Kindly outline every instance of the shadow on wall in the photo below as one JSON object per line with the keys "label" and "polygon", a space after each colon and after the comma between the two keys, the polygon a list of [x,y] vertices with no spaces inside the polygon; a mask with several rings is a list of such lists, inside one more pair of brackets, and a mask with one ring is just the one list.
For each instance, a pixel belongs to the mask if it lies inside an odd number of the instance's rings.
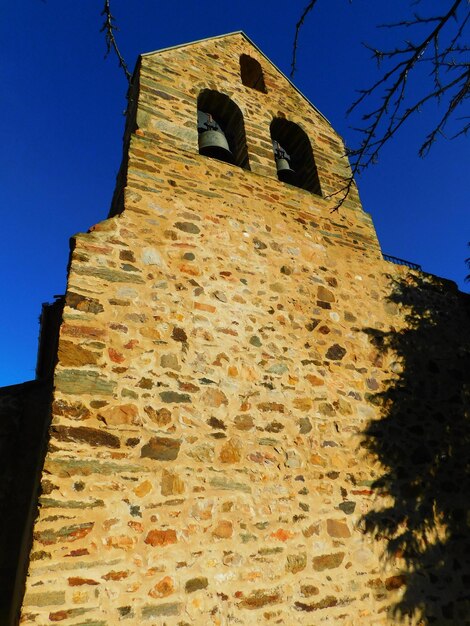
{"label": "shadow on wall", "polygon": [[398,589],[398,599],[390,610],[393,623],[410,618],[419,625],[470,624],[470,381],[470,298],[433,276],[409,276],[399,281],[392,280],[393,288],[388,300],[406,311],[406,327],[399,331],[381,332],[370,329],[366,331],[381,357],[395,355],[391,368],[393,373],[385,391],[375,393],[370,400],[381,407],[382,418],[369,423],[364,433],[363,446],[381,463],[382,471],[373,486],[378,495],[375,508],[361,519],[365,531],[386,542],[385,558],[403,573],[388,579],[387,590]]}

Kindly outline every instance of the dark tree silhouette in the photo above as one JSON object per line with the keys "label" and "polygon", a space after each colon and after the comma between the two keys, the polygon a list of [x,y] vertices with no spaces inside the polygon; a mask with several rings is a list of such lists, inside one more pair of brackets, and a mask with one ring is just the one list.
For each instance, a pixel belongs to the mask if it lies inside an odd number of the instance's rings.
{"label": "dark tree silhouette", "polygon": [[385,557],[403,573],[392,580],[392,587],[404,586],[403,598],[391,609],[396,621],[411,615],[422,625],[470,625],[470,296],[458,292],[453,284],[429,275],[410,274],[406,279],[392,281],[390,301],[406,312],[404,329],[385,332],[366,328],[371,341],[382,354],[391,360],[391,373],[383,391],[375,394],[369,399],[381,409],[381,417],[370,422],[365,429],[363,445],[379,462],[382,469],[373,486],[377,494],[376,506],[362,518],[363,530],[386,542]]}

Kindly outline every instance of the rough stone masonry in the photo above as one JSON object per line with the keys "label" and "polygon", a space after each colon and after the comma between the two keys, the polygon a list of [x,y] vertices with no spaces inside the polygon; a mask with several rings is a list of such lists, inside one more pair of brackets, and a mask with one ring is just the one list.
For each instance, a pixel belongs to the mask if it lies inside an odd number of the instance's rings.
{"label": "rough stone masonry", "polygon": [[[405,550],[390,551],[388,534],[370,532],[365,520],[375,510],[393,508],[398,495],[380,486],[384,459],[367,442],[367,432],[389,416],[394,397],[385,395],[401,378],[407,362],[396,346],[384,347],[385,339],[409,329],[414,300],[402,301],[392,295],[419,282],[417,300],[450,312],[451,321],[444,324],[447,347],[468,346],[468,317],[463,295],[444,281],[384,261],[370,217],[363,211],[355,186],[340,211],[331,213],[331,198],[350,173],[343,142],[329,123],[241,32],[143,55],[135,71],[124,143],[124,156],[110,217],[73,240],[54,382],[51,423],[20,623],[26,625],[110,626],[123,623],[173,626],[206,625],[303,624],[381,625],[396,623],[415,568]],[[243,113],[249,170],[198,154],[197,97],[204,88],[227,95]],[[284,118],[304,129],[310,141],[321,187],[321,196],[278,181],[269,130],[272,118]],[[464,624],[469,601],[456,597],[404,614],[409,623]],[[437,365],[442,395],[428,413],[450,401],[445,392],[457,374],[447,373],[434,344],[414,349]],[[261,65],[266,92],[242,84],[239,58],[245,53]],[[411,448],[423,451],[429,428],[421,423],[401,439],[404,460]],[[436,371],[422,371],[412,396],[419,403]],[[432,525],[438,539],[445,530],[445,520],[437,516]],[[398,483],[408,486],[405,466],[395,471]],[[453,574],[465,587],[463,560]],[[407,512],[397,526],[413,531]],[[423,581],[433,573],[423,568]]]}

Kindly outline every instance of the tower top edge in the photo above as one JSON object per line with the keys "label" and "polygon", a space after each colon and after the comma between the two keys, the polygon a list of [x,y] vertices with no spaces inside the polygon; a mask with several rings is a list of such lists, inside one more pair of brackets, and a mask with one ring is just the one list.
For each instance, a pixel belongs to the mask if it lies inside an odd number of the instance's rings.
{"label": "tower top edge", "polygon": [[[199,44],[240,35],[274,68],[274,70],[284,77],[295,91],[331,126],[333,126],[326,116],[299,90],[289,77],[280,70],[262,50],[255,44],[251,38],[242,31],[240,30],[224,34],[209,37],[193,41],[175,45],[140,54],[138,58],[144,58],[174,50]],[[140,66],[137,62],[136,69]]]}

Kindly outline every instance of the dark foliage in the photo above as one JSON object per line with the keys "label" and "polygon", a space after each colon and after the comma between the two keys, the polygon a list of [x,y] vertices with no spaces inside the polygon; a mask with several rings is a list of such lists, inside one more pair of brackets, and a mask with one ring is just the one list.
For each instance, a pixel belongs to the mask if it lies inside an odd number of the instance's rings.
{"label": "dark foliage", "polygon": [[385,540],[387,560],[402,570],[406,586],[403,597],[392,609],[395,621],[413,615],[422,624],[470,625],[470,297],[458,292],[453,285],[430,276],[411,276],[394,283],[389,300],[407,311],[405,328],[388,332],[366,329],[371,341],[386,360],[391,358],[391,378],[383,391],[374,395],[371,400],[381,408],[382,417],[369,423],[364,433],[363,445],[379,462],[382,469],[373,486],[377,494],[376,506],[362,518],[364,531]]}

